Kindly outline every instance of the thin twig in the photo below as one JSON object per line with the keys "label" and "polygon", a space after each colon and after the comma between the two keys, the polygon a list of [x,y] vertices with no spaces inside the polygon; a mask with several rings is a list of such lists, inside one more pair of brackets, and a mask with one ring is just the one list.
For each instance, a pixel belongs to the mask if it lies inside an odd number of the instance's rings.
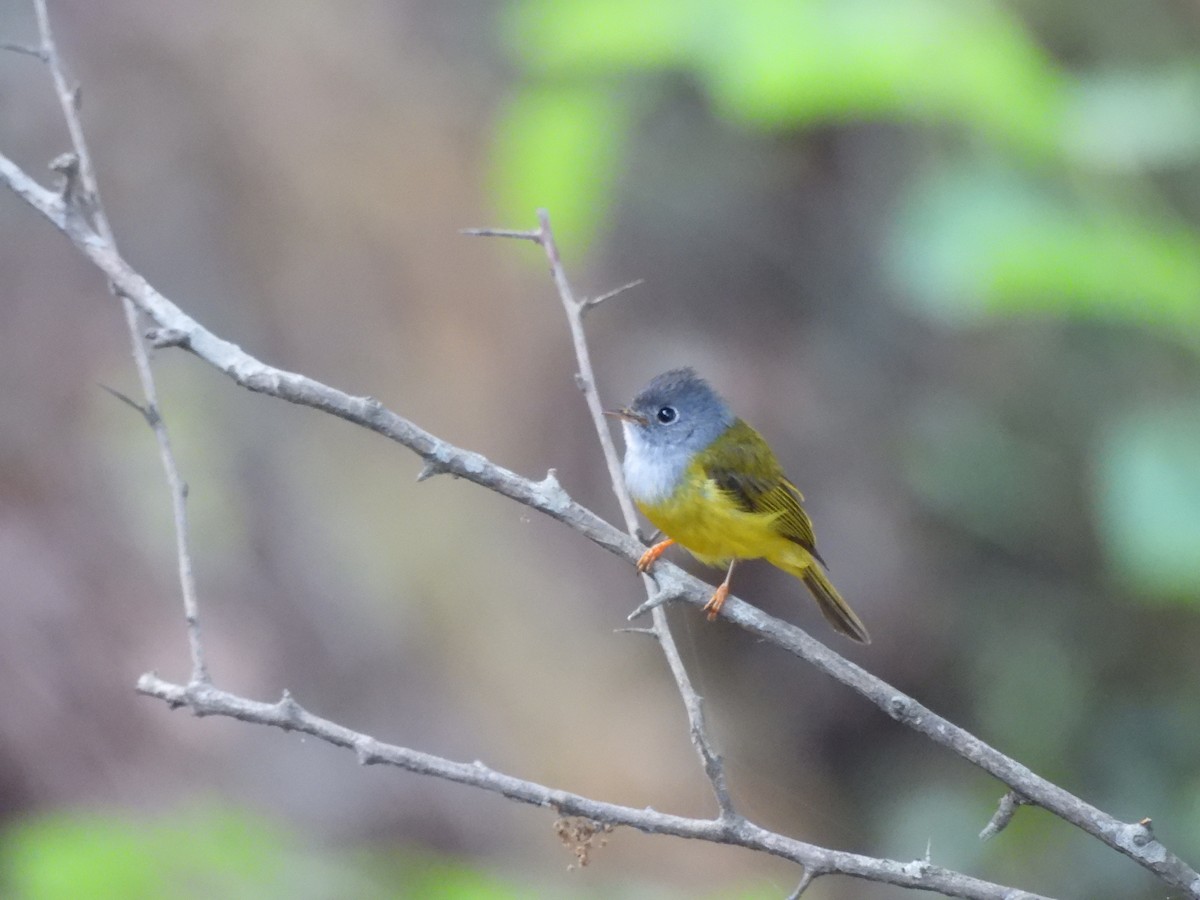
{"label": "thin twig", "polygon": [[540,244],[542,240],[541,230],[517,230],[480,227],[460,229],[459,233],[466,236],[489,237],[495,237],[533,241]]}
{"label": "thin twig", "polygon": [[[612,488],[620,506],[627,532],[634,537],[639,532],[637,515],[623,480],[620,461],[598,394],[583,322],[590,301],[576,299],[561,259],[547,210],[538,209],[539,228],[533,231],[520,231],[489,229],[469,229],[463,233],[478,236],[516,237],[536,240],[546,254],[553,279],[567,318],[578,366],[576,382],[583,393],[605,458]],[[703,701],[693,687],[672,634],[661,601],[669,598],[648,575],[642,575],[648,596],[663,598],[652,607],[652,626],[682,698],[688,718],[691,738],[711,785],[722,818],[735,820],[738,816],[728,788],[722,759],[713,746],[706,725]],[[630,287],[632,283],[603,296],[611,297]]]}
{"label": "thin twig", "polygon": [[[266,365],[203,327],[155,289],[90,228],[66,209],[58,195],[39,184],[0,152],[0,180],[68,237],[74,245],[159,327],[184,333],[186,349],[244,388],[323,411],[376,432],[445,467],[447,472],[503,495],[564,523],[602,548],[634,564],[645,546],[571,499],[559,485],[525,479],[478,454],[444,442],[368,397],[355,397],[310,378]],[[1200,900],[1200,874],[1135,823],[1124,823],[1041,776],[825,646],[794,625],[775,618],[731,595],[722,610],[725,620],[798,657],[863,696],[894,719],[987,772],[1022,795],[1138,863],[1192,900]],[[659,588],[673,593],[682,601],[701,608],[711,596],[712,587],[661,560],[654,571]]]}
{"label": "thin twig", "polygon": [[0,51],[8,51],[37,58],[44,63],[49,62],[44,50],[40,47],[33,47],[11,42],[0,42]]}
{"label": "thin twig", "polygon": [[[121,299],[131,343],[132,354],[145,401],[145,407],[135,404],[142,412],[154,433],[170,492],[175,528],[178,568],[192,668],[191,681],[207,682],[209,677],[200,631],[197,595],[190,550],[186,484],[180,475],[173,454],[167,429],[159,411],[156,385],[141,332],[138,307],[110,281],[110,290]],[[33,0],[41,42],[40,53],[50,70],[74,151],[73,164],[60,168],[64,176],[63,203],[68,210],[74,209],[78,198],[73,181],[78,178],[82,196],[82,204],[90,215],[97,236],[117,255],[115,239],[101,200],[94,169],[79,114],[80,89],[68,83],[57,49],[44,0]]]}
{"label": "thin twig", "polygon": [[101,388],[115,398],[128,406],[138,412],[149,425],[153,426],[155,414],[152,410],[139,404],[127,395],[104,384],[99,384]]}
{"label": "thin twig", "polygon": [[1010,823],[1019,807],[1030,802],[1014,791],[1010,790],[1001,797],[996,811],[979,835],[980,841],[988,841],[1006,828]]}
{"label": "thin twig", "polygon": [[584,298],[581,302],[580,315],[584,316],[594,308],[632,289],[645,283],[645,279],[639,278],[618,287],[593,298]]}
{"label": "thin twig", "polygon": [[936,891],[948,896],[984,900],[1049,900],[1039,895],[1027,893],[917,861],[906,863],[828,849],[782,836],[745,821],[731,823],[724,819],[695,819],[598,801],[498,772],[480,762],[462,763],[385,742],[309,713],[288,692],[275,704],[252,701],[205,684],[179,685],[166,682],[151,672],[138,679],[138,692],[161,699],[173,708],[186,707],[199,716],[217,715],[306,734],[334,745],[354,750],[362,765],[384,764],[497,793],[518,802],[553,809],[560,815],[579,816],[610,825],[631,827],[649,834],[660,834],[736,845],[784,858],[821,872],[833,872],[914,889]]}
{"label": "thin twig", "polygon": [[[266,365],[207,330],[154,289],[80,215],[53,192],[42,187],[5,156],[0,153],[0,180],[65,234],[117,288],[160,328],[183,335],[179,344],[245,388],[330,413],[377,432],[446,467],[447,471],[522,503],[564,523],[602,547],[633,563],[645,547],[575,502],[550,478],[536,483],[492,463],[483,456],[450,445],[391,412],[371,397],[354,397],[309,378]],[[988,772],[1025,797],[1137,862],[1186,896],[1200,900],[1200,875],[1158,841],[1145,825],[1123,823],[1035,773],[824,646],[794,626],[773,618],[732,596],[723,608],[726,619],[768,642],[781,647],[861,694],[893,718]],[[702,607],[712,588],[671,565],[660,563],[654,575],[661,589],[674,592],[683,601]],[[723,821],[722,841],[733,844],[732,834],[749,824]],[[825,871],[852,873],[831,866]]]}

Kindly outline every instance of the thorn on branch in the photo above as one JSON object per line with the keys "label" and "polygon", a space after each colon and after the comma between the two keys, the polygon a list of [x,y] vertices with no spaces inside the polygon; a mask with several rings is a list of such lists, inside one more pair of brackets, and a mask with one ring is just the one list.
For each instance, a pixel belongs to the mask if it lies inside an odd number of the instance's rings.
{"label": "thorn on branch", "polygon": [[598,296],[594,298],[584,298],[580,303],[580,316],[586,315],[593,308],[633,288],[641,285],[645,283],[645,279],[636,279]]}
{"label": "thorn on branch", "polygon": [[1134,826],[1135,832],[1131,840],[1135,846],[1142,847],[1146,846],[1155,840],[1152,828],[1152,820],[1148,816],[1136,822]]}
{"label": "thorn on branch", "polygon": [[659,637],[658,633],[654,628],[636,627],[623,627],[614,629],[614,633],[641,634],[647,635],[656,639]]}
{"label": "thorn on branch", "polygon": [[355,743],[355,748],[356,758],[359,765],[366,766],[376,764],[382,762],[382,758],[373,748],[374,741],[369,738],[365,738]]}
{"label": "thorn on branch", "polygon": [[496,237],[532,241],[540,244],[543,240],[543,233],[541,229],[535,230],[520,230],[489,228],[468,228],[459,230],[461,235],[481,237]]}
{"label": "thorn on branch", "polygon": [[190,337],[186,332],[171,328],[151,328],[145,333],[145,337],[154,349],[163,349],[173,347],[188,348],[190,344]]}
{"label": "thorn on branch", "polygon": [[789,894],[787,900],[798,900],[812,883],[819,873],[811,867],[805,869],[803,874],[793,893]]}
{"label": "thorn on branch", "polygon": [[43,63],[48,63],[50,58],[46,50],[41,47],[32,47],[20,44],[8,42],[0,42],[0,50],[10,51],[16,53],[33,57],[39,60]]}
{"label": "thorn on branch", "polygon": [[980,841],[987,841],[1002,831],[1010,824],[1018,808],[1023,805],[1028,805],[1032,802],[1011,789],[1003,795],[999,802],[998,808],[979,835]]}
{"label": "thorn on branch", "polygon": [[285,689],[276,705],[276,710],[284,721],[280,725],[286,730],[290,730],[298,724],[304,712],[302,708],[294,699],[289,691]]}
{"label": "thorn on branch", "polygon": [[558,481],[556,469],[550,468],[543,480],[537,484],[537,488],[542,494],[546,502],[547,508],[558,510],[565,510],[572,502],[570,497]]}
{"label": "thorn on branch", "polygon": [[677,592],[657,589],[649,596],[647,600],[640,605],[627,615],[627,621],[632,621],[659,606],[678,597]]}
{"label": "thorn on branch", "polygon": [[434,459],[426,459],[425,463],[415,479],[419,483],[431,478],[449,472],[449,468],[445,464]]}
{"label": "thorn on branch", "polygon": [[150,427],[154,429],[161,419],[159,415],[153,407],[147,406],[142,406],[123,393],[103,384],[98,384],[101,388],[117,399],[130,407],[140,413]]}

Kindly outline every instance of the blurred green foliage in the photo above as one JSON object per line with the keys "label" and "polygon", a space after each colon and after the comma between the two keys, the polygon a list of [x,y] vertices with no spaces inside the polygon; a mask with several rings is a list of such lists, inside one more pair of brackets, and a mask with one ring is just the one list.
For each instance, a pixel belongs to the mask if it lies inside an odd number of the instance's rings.
{"label": "blurred green foliage", "polygon": [[1148,215],[1135,215],[1111,202],[1079,199],[1053,179],[1039,179],[1009,168],[973,165],[919,182],[911,190],[898,229],[894,266],[908,289],[906,294],[933,315],[949,321],[978,320],[983,316],[1033,314],[1095,318],[1161,328],[1169,335],[1182,328],[1194,336],[1200,323],[1200,234],[1182,224]]}
{"label": "blurred green foliage", "polygon": [[1,847],[6,895],[24,900],[64,900],[81,897],[118,900],[135,900],[168,897],[230,897],[321,896],[297,890],[317,867],[303,861],[295,841],[270,824],[240,812],[221,809],[204,809],[160,819],[66,812],[21,822],[7,830]]}
{"label": "blurred green foliage", "polygon": [[22,821],[6,830],[0,843],[0,889],[5,897],[21,900],[160,900],[164,898],[214,898],[266,900],[273,898],[431,898],[435,900],[515,900],[530,893],[451,859],[379,852],[315,850],[277,824],[235,808],[202,807],[156,818],[138,815],[63,812]]}
{"label": "blurred green foliage", "polygon": [[604,209],[613,190],[630,124],[628,109],[617,96],[593,85],[550,85],[524,90],[510,101],[498,129],[491,189],[505,222],[517,223],[511,227],[534,227],[533,209],[548,205],[554,209],[555,230],[564,236],[563,244],[568,254],[588,245],[599,222],[596,211]]}
{"label": "blurred green foliage", "polygon": [[1055,145],[1060,92],[1055,70],[1016,19],[992,3],[933,0],[763,0],[698,6],[688,0],[620,0],[601,4],[528,0],[514,6],[508,28],[510,45],[523,68],[546,79],[589,79],[619,85],[622,78],[637,72],[682,72],[694,78],[709,98],[715,114],[735,124],[767,130],[789,129],[815,122],[871,116],[957,120],[1012,145],[1040,154]]}
{"label": "blurred green foliage", "polygon": [[[1019,151],[1039,157],[1056,150],[1064,101],[1060,75],[1015,19],[992,3],[937,0],[761,0],[699,6],[686,0],[619,0],[603,3],[526,0],[511,6],[504,31],[513,56],[527,76],[497,130],[496,197],[502,217],[521,222],[535,206],[550,206],[574,243],[587,238],[610,211],[615,173],[625,160],[612,150],[625,146],[637,120],[617,98],[639,97],[645,103],[652,94],[629,88],[635,76],[687,75],[704,92],[715,115],[735,126],[767,131],[794,129],[808,124],[871,117],[959,123]],[[584,134],[603,150],[579,147]],[[606,117],[605,108],[621,111]]]}
{"label": "blurred green foliage", "polygon": [[[632,133],[672,78],[688,78],[715,117],[731,128],[773,133],[870,119],[906,124],[923,136],[933,164],[914,171],[894,209],[878,211],[889,221],[890,251],[884,262],[894,282],[920,312],[944,324],[973,326],[1022,315],[1087,320],[1148,330],[1200,352],[1200,234],[1153,176],[1170,175],[1200,158],[1200,68],[1194,58],[1165,59],[1140,69],[1117,62],[1072,72],[1045,51],[1011,5],[981,0],[766,0],[698,5],[682,0],[521,0],[509,6],[503,34],[522,77],[498,129],[493,179],[502,221],[525,223],[536,206],[549,207],[575,247],[597,235],[612,212],[618,173],[635,149]],[[1137,415],[1116,424],[1095,451],[1101,462],[1094,505],[1109,557],[1131,591],[1200,601],[1200,569],[1194,549],[1200,520],[1200,447],[1195,431]],[[986,480],[956,476],[952,457],[964,446],[927,444],[933,454],[913,462],[914,487],[941,507],[948,503],[1003,542],[1020,533],[1003,509],[1038,491],[1023,468],[1029,460],[1023,450],[981,431],[967,442],[987,448]],[[965,490],[987,495],[971,513],[958,496]],[[993,489],[998,482],[1025,486],[1017,493]]]}
{"label": "blurred green foliage", "polygon": [[1101,513],[1100,520],[1115,569],[1133,595],[1192,604],[1200,603],[1200,433],[1200,407],[1158,409],[1130,414],[1115,421],[1101,443],[1097,465],[1096,491]]}

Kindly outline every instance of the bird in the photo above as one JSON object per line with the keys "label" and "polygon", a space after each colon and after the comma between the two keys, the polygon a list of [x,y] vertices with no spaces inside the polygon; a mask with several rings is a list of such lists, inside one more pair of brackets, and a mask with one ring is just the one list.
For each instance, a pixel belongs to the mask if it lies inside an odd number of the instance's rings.
{"label": "bird", "polygon": [[639,572],[647,572],[669,546],[679,544],[705,565],[727,568],[726,576],[704,608],[710,622],[718,616],[729,593],[732,574],[739,561],[761,558],[804,582],[828,622],[837,632],[865,644],[871,643],[866,627],[829,580],[824,561],[818,551],[812,522],[802,505],[803,495],[789,479],[767,441],[752,427],[734,415],[727,403],[692,367],[669,370],[653,378],[625,408],[604,411],[621,422],[626,448],[622,463],[623,480],[637,508],[666,538],[647,549],[636,564]]}

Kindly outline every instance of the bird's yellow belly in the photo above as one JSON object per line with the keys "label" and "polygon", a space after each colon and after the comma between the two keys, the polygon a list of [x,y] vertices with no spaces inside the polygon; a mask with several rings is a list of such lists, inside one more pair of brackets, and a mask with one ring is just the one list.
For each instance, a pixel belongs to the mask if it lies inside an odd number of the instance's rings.
{"label": "bird's yellow belly", "polygon": [[778,532],[774,524],[779,512],[752,513],[739,506],[729,495],[709,479],[685,480],[668,499],[654,503],[637,503],[640,510],[653,525],[708,565],[721,566],[736,558],[746,559],[791,556],[795,546]]}

